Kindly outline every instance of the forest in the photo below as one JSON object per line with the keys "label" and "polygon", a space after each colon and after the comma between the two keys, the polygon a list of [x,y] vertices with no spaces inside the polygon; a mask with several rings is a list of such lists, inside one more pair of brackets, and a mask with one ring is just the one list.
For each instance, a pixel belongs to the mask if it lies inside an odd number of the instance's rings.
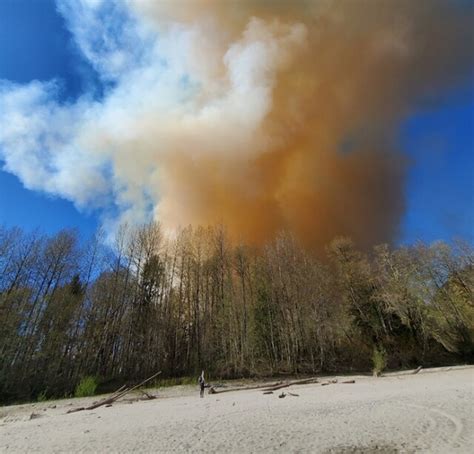
{"label": "forest", "polygon": [[69,396],[83,377],[97,377],[100,390],[138,381],[161,369],[163,377],[198,376],[202,368],[214,378],[266,377],[282,374],[309,374],[360,371],[372,371],[374,355],[381,356],[389,369],[472,362],[474,358],[474,251],[470,244],[459,242],[398,246],[380,245],[363,252],[348,238],[335,238],[320,255],[308,252],[288,233],[282,232],[264,246],[258,248],[230,240],[223,226],[184,228],[172,235],[166,235],[156,222],[137,228],[121,226],[111,246],[100,232],[86,242],[74,230],[64,230],[54,235],[23,231],[18,228],[0,227],[0,402],[7,403],[36,399],[41,395],[48,398]]}

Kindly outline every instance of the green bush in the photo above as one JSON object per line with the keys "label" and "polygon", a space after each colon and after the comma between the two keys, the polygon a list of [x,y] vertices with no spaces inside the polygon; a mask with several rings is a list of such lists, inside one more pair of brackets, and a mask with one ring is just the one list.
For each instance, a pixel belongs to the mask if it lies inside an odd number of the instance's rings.
{"label": "green bush", "polygon": [[169,387],[181,385],[189,385],[196,384],[197,382],[197,377],[190,377],[187,376],[183,377],[178,377],[161,379],[154,382],[152,387]]}
{"label": "green bush", "polygon": [[382,372],[385,368],[387,364],[386,352],[384,348],[382,347],[374,347],[373,356],[372,354],[373,372],[374,376],[380,376]]}
{"label": "green bush", "polygon": [[43,391],[39,393],[37,397],[37,402],[44,402],[48,400],[46,393],[46,391]]}
{"label": "green bush", "polygon": [[74,395],[76,397],[84,397],[93,396],[95,393],[98,384],[95,378],[91,376],[86,376],[88,377],[84,377],[76,387]]}

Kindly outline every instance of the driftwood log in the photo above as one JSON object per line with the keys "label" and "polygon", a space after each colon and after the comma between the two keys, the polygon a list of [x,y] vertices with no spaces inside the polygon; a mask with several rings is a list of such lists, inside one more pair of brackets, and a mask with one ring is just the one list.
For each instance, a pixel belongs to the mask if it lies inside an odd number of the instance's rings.
{"label": "driftwood log", "polygon": [[100,401],[95,403],[88,407],[81,407],[74,409],[69,410],[67,413],[72,413],[84,410],[92,410],[104,405],[108,405],[113,403],[118,399],[124,396],[130,392],[142,386],[147,383],[161,374],[161,370],[150,377],[138,384],[130,388],[126,388],[123,386],[109,397]]}
{"label": "driftwood log", "polygon": [[157,398],[155,395],[152,395],[148,393],[145,391],[142,390],[140,391],[143,396],[143,399],[141,400],[153,400]]}
{"label": "driftwood log", "polygon": [[264,384],[266,385],[259,385],[242,387],[225,389],[221,390],[216,390],[211,384],[208,393],[211,394],[222,394],[220,393],[239,391],[248,390],[261,389],[276,386],[282,383],[283,382],[279,382],[272,385]]}
{"label": "driftwood log", "polygon": [[267,387],[264,391],[273,391],[281,389],[287,387],[297,385],[309,384],[318,382],[318,380],[315,376],[310,378],[304,379],[299,380],[289,381],[271,386]]}
{"label": "driftwood log", "polygon": [[110,397],[110,398],[114,398],[115,397],[123,391],[127,389],[126,385],[123,385],[123,386],[114,392]]}
{"label": "driftwood log", "polygon": [[261,389],[265,393],[278,390],[284,388],[295,385],[300,385],[304,384],[317,383],[318,381],[316,377],[309,378],[298,380],[282,382],[278,382],[273,384],[265,384],[252,386],[233,388],[222,390],[217,390],[211,386],[209,390],[209,394],[218,394],[228,392],[241,391],[248,390]]}
{"label": "driftwood log", "polygon": [[338,381],[337,379],[332,379],[334,380],[331,380],[321,383],[321,386],[326,386],[331,384],[335,384],[339,382]]}

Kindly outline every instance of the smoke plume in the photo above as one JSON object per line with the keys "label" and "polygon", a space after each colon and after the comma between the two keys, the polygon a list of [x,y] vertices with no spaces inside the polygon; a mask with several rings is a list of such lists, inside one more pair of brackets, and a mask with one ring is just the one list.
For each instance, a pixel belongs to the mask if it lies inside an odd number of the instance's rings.
{"label": "smoke plume", "polygon": [[307,247],[318,249],[337,235],[350,235],[362,246],[394,239],[404,207],[404,179],[407,163],[396,142],[398,125],[421,103],[433,99],[472,76],[472,8],[462,2],[395,0],[246,1],[232,2],[206,0],[153,2],[148,0],[61,2],[57,3],[80,53],[99,77],[103,89],[100,97],[91,89],[74,101],[63,101],[60,81],[35,82],[25,85],[0,83],[0,154],[8,171],[17,175],[28,188],[45,191],[73,201],[80,207],[92,207],[102,211],[106,225],[126,221],[137,224],[154,218],[170,229],[191,224],[225,224],[234,239],[260,244],[282,229],[290,229]]}

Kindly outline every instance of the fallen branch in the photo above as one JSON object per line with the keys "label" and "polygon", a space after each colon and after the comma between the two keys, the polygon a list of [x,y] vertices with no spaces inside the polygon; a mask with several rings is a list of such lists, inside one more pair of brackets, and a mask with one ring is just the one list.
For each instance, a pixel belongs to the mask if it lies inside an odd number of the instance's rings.
{"label": "fallen branch", "polygon": [[[114,398],[123,391],[127,389],[126,385],[124,385],[121,387],[113,393],[112,394],[108,399],[110,399]],[[93,405],[94,405],[98,402],[93,402],[92,406]]]}
{"label": "fallen branch", "polygon": [[143,396],[142,400],[152,400],[158,398],[154,395],[148,394],[148,393],[142,390],[140,391],[144,397]]}
{"label": "fallen branch", "polygon": [[420,372],[422,368],[422,366],[420,366],[415,370],[414,369],[413,374],[416,374]]}
{"label": "fallen branch", "polygon": [[246,390],[263,389],[264,392],[269,391],[275,391],[287,387],[295,385],[300,385],[304,384],[317,383],[318,381],[316,377],[313,377],[305,379],[282,382],[278,382],[270,385],[268,384],[251,386],[235,388],[231,388],[223,390],[217,390],[212,385],[209,390],[209,394],[218,394],[226,392],[242,391]]}
{"label": "fallen branch", "polygon": [[301,385],[306,384],[317,383],[318,379],[316,377],[312,377],[310,378],[305,379],[290,381],[274,385],[266,388],[265,391],[273,391],[281,389],[287,387],[295,385]]}
{"label": "fallen branch", "polygon": [[77,408],[68,410],[67,413],[68,414],[81,411],[87,409],[84,407],[79,407]]}
{"label": "fallen branch", "polygon": [[69,410],[67,413],[72,413],[84,410],[92,410],[97,408],[101,406],[111,404],[120,398],[124,396],[130,392],[142,386],[156,377],[161,374],[161,371],[157,372],[157,373],[131,388],[126,388],[120,392],[120,389],[124,389],[124,386],[115,392],[112,396],[101,401],[95,403],[88,407],[81,407],[74,409]]}
{"label": "fallen branch", "polygon": [[[124,385],[114,392],[107,399],[100,401],[93,402],[93,404],[89,407],[79,407],[74,409],[70,409],[67,413],[72,413],[88,409],[90,409],[96,405],[96,404],[100,404],[102,405],[111,402],[115,401],[115,399],[119,396],[121,392],[127,390],[126,385]],[[107,406],[111,406],[112,404],[110,403],[110,405],[105,405]]]}
{"label": "fallen branch", "polygon": [[118,394],[126,389],[126,385],[123,385],[123,386],[114,392],[111,397],[112,397]]}
{"label": "fallen branch", "polygon": [[355,382],[355,380],[347,380],[340,383],[344,384],[354,384]]}
{"label": "fallen branch", "polygon": [[[264,384],[266,385],[259,385],[243,387],[236,388],[232,388],[220,390],[217,390],[211,385],[208,392],[210,394],[221,394],[221,393],[237,391],[250,390],[259,389],[277,386],[278,385],[282,383],[283,382],[279,382],[272,385]],[[270,391],[273,388],[269,388]]]}

